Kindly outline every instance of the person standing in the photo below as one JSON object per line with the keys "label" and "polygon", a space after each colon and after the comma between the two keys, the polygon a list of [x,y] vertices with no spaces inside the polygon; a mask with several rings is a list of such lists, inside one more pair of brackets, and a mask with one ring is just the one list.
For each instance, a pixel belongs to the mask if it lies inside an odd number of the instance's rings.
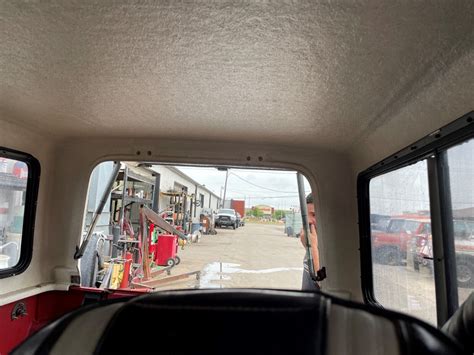
{"label": "person standing", "polygon": [[[311,252],[313,259],[314,273],[317,274],[317,272],[320,268],[319,262],[319,258],[318,241],[316,229],[316,217],[313,197],[311,192],[306,198],[307,209],[308,213],[309,234],[309,238],[311,246]],[[302,283],[302,290],[309,290],[311,291],[320,290],[319,284],[312,279],[310,274],[308,262],[308,253],[306,253],[303,263],[304,265]],[[302,244],[306,250],[306,239],[304,229],[302,229],[300,233],[300,240]]]}

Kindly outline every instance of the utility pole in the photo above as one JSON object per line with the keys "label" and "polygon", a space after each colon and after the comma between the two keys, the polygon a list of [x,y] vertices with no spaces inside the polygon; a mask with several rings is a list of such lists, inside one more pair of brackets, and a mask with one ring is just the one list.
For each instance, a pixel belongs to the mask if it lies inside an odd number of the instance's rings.
{"label": "utility pole", "polygon": [[227,183],[228,181],[229,169],[226,169],[226,174],[224,190],[222,206],[224,207],[224,205],[226,197]]}
{"label": "utility pole", "polygon": [[219,203],[219,208],[222,208],[223,207],[222,196],[223,190],[223,186],[220,187]]}

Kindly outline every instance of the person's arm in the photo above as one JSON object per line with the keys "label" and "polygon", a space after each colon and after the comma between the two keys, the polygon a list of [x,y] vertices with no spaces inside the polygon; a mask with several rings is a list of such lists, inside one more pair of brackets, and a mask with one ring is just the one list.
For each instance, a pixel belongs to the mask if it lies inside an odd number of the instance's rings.
{"label": "person's arm", "polygon": [[[319,257],[318,241],[316,229],[313,223],[310,226],[310,236],[311,252],[313,260],[314,270],[315,276],[320,268]],[[300,240],[304,247],[306,248],[306,240],[304,230],[303,228],[300,233]]]}

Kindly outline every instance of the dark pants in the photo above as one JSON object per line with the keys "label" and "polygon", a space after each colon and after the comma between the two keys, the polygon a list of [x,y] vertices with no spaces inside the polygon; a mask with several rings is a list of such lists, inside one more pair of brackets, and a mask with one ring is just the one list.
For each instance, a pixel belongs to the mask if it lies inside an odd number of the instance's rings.
{"label": "dark pants", "polygon": [[319,285],[314,281],[311,278],[307,261],[306,258],[303,263],[304,267],[303,273],[302,284],[302,290],[305,291],[319,291],[320,289]]}

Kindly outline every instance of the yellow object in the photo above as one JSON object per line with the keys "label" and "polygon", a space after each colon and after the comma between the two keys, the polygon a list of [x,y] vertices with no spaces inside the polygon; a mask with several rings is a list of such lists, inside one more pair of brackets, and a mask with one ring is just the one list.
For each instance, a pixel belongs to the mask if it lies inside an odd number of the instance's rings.
{"label": "yellow object", "polygon": [[183,250],[185,245],[186,245],[186,240],[182,239],[179,239],[178,237],[178,245],[181,246],[182,251]]}
{"label": "yellow object", "polygon": [[113,269],[110,281],[109,288],[114,289],[115,289],[119,288],[122,280],[123,279],[124,265],[123,263],[115,263],[111,265],[113,265]]}

